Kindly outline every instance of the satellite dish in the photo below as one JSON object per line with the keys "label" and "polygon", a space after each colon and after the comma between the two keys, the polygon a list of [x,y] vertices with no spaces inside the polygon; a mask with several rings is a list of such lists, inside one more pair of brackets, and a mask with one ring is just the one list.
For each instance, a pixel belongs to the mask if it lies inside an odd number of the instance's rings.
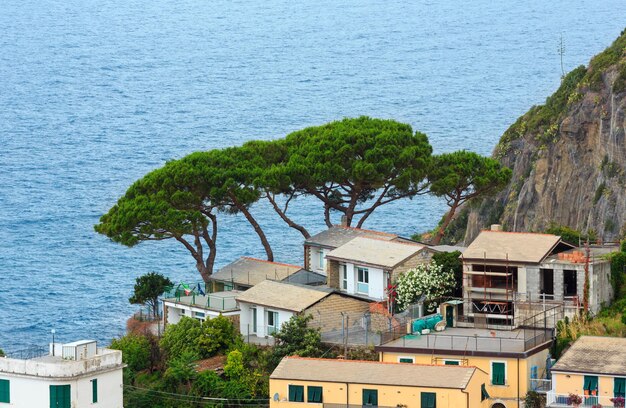
{"label": "satellite dish", "polygon": [[279,401],[279,394],[277,393],[276,392],[273,396],[273,400],[275,401]]}

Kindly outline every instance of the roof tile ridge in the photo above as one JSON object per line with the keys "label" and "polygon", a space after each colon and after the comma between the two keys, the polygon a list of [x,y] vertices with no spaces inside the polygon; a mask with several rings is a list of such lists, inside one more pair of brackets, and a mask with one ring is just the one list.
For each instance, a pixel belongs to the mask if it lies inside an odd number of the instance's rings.
{"label": "roof tile ridge", "polygon": [[392,237],[399,237],[399,235],[391,233],[379,231],[360,228],[348,226],[338,225],[334,225],[334,227],[345,229],[347,230],[360,231],[367,233],[371,233],[374,234],[387,236]]}
{"label": "roof tile ridge", "polygon": [[246,259],[255,261],[277,265],[279,265],[303,269],[303,267],[301,266],[290,264],[265,260],[252,257],[244,256],[243,255],[242,259]]}
{"label": "roof tile ridge", "polygon": [[516,234],[537,235],[541,235],[555,237],[560,238],[560,236],[558,235],[546,233],[531,232],[517,231],[495,231],[488,229],[484,229],[480,231],[483,232],[495,233],[512,234]]}
{"label": "roof tile ridge", "polygon": [[299,360],[312,361],[326,361],[344,363],[363,363],[385,365],[408,367],[416,366],[423,367],[453,368],[461,368],[466,369],[471,368],[476,369],[476,366],[448,365],[413,363],[411,364],[395,362],[386,362],[367,360],[358,360],[336,359],[327,358],[311,357],[291,356],[287,356],[283,359]]}

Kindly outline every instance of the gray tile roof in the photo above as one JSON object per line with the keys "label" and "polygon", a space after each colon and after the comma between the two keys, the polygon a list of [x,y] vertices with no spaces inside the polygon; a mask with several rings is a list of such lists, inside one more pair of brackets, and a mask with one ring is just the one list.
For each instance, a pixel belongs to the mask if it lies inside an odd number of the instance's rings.
{"label": "gray tile roof", "polygon": [[392,240],[398,238],[398,236],[394,234],[356,228],[339,226],[333,226],[333,227],[319,233],[305,240],[305,245],[319,246],[333,249],[343,245],[357,237],[364,236],[374,237],[386,240]]}
{"label": "gray tile roof", "polygon": [[272,279],[281,280],[299,271],[304,268],[300,266],[268,261],[247,257],[242,257],[225,266],[211,276],[212,280],[227,282],[232,282],[241,285],[253,286],[267,279]]}
{"label": "gray tile roof", "polygon": [[325,256],[329,259],[335,259],[348,261],[387,268],[392,268],[427,247],[416,243],[412,244],[366,237],[357,237],[345,244],[333,250]]}
{"label": "gray tile roof", "polygon": [[270,376],[271,379],[297,380],[307,381],[353,383],[362,384],[406,386],[465,389],[476,371],[474,367],[443,365],[428,365],[350,360],[320,359],[293,357],[285,357]]}
{"label": "gray tile roof", "polygon": [[237,301],[252,304],[260,305],[298,312],[300,312],[331,294],[333,290],[329,288],[321,288],[287,283],[269,280],[265,280],[249,289],[237,296]]}
{"label": "gray tile roof", "polygon": [[556,371],[599,374],[626,376],[626,338],[591,336],[582,336],[568,349],[553,367],[551,371]]}
{"label": "gray tile roof", "polygon": [[481,259],[501,261],[506,261],[528,263],[538,263],[542,261],[560,241],[560,237],[555,235],[547,234],[492,231],[482,231],[463,253],[464,259]]}

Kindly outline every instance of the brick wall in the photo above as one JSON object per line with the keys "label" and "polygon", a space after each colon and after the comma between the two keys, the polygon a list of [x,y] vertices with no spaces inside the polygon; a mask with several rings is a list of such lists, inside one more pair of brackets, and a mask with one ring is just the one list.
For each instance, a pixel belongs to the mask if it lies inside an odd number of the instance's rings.
{"label": "brick wall", "polygon": [[340,281],[339,262],[335,260],[328,260],[326,263],[327,278],[328,286],[336,289],[340,289]]}
{"label": "brick wall", "polygon": [[415,267],[420,264],[428,263],[432,260],[433,252],[426,248],[424,248],[412,257],[406,260],[402,263],[392,270],[391,279],[392,277],[392,282],[396,280],[399,275]]}
{"label": "brick wall", "polygon": [[313,316],[313,320],[308,324],[312,327],[316,327],[320,328],[322,332],[339,331],[342,329],[342,323],[343,319],[341,313],[343,312],[349,316],[349,326],[360,325],[364,315],[369,309],[369,302],[334,293],[304,311],[305,314],[309,314]]}

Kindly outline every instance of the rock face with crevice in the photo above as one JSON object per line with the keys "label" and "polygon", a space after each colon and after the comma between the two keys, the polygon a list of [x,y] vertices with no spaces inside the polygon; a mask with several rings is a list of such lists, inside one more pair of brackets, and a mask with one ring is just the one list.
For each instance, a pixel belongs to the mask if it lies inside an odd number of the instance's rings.
{"label": "rock face with crevice", "polygon": [[562,225],[581,231],[593,231],[600,240],[615,240],[626,233],[626,148],[625,137],[626,115],[626,31],[606,50],[592,59],[588,67],[579,67],[566,76],[557,92],[548,98],[545,105],[534,107],[515,122],[503,135],[492,156],[514,171],[509,186],[495,197],[473,205],[467,217],[465,243],[471,242],[481,229],[498,220],[509,231],[543,231],[552,224]]}

